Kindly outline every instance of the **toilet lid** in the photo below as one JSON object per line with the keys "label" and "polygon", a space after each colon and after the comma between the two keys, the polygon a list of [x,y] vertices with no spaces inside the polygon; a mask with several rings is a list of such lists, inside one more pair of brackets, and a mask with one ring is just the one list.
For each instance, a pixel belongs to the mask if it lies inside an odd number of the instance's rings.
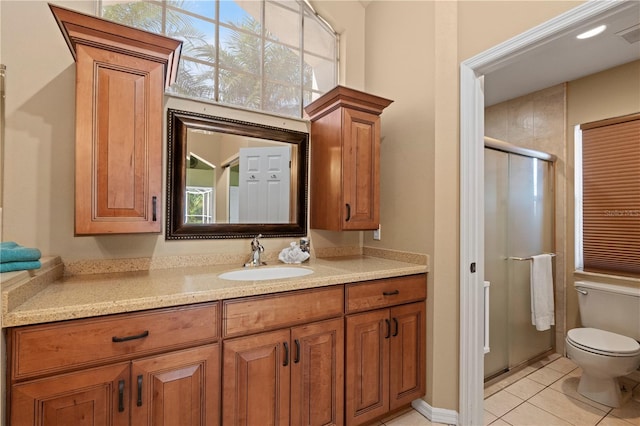
{"label": "toilet lid", "polygon": [[591,328],[576,328],[569,331],[567,335],[570,341],[586,350],[602,353],[618,354],[623,355],[633,355],[640,352],[640,344],[632,338],[603,330]]}

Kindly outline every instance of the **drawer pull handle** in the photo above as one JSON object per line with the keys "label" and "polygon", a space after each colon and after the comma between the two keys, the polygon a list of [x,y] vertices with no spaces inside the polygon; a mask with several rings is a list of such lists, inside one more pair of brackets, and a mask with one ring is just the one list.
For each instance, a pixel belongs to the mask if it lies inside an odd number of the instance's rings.
{"label": "drawer pull handle", "polygon": [[124,390],[125,382],[124,380],[120,380],[118,384],[118,411],[120,412],[124,412],[125,408],[124,407]]}
{"label": "drawer pull handle", "polygon": [[137,395],[137,405],[138,407],[142,406],[142,395],[143,375],[138,375],[137,380],[137,386],[138,390]]}
{"label": "drawer pull handle", "polygon": [[287,342],[283,342],[285,353],[285,355],[283,365],[284,367],[288,366],[289,362],[289,349],[288,344]]}
{"label": "drawer pull handle", "polygon": [[122,337],[113,336],[112,338],[112,342],[116,343],[118,342],[122,342],[139,339],[147,337],[149,335],[149,331],[145,329],[145,331],[137,335]]}
{"label": "drawer pull handle", "polygon": [[300,343],[298,339],[295,339],[294,341],[296,348],[296,355],[294,359],[294,363],[299,363],[300,359]]}
{"label": "drawer pull handle", "polygon": [[395,326],[395,330],[392,336],[395,337],[398,335],[399,330],[399,326],[397,318],[394,317],[393,320]]}
{"label": "drawer pull handle", "polygon": [[397,290],[389,291],[384,291],[383,294],[384,296],[388,296],[395,295],[399,294],[399,290],[395,289]]}
{"label": "drawer pull handle", "polygon": [[385,319],[386,327],[386,332],[385,339],[386,339],[390,338],[391,332],[391,327],[389,319]]}

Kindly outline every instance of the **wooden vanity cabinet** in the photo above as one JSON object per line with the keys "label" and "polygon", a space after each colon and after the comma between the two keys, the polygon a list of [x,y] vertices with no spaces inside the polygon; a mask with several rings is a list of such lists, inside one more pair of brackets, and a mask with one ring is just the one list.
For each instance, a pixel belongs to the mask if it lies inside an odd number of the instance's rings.
{"label": "wooden vanity cabinet", "polygon": [[406,405],[425,394],[426,328],[425,320],[426,310],[426,278],[424,274],[406,277],[360,283],[346,286],[347,309],[345,338],[346,368],[346,426],[359,425],[381,417],[388,413]]}
{"label": "wooden vanity cabinet", "polygon": [[357,425],[377,420],[425,395],[425,318],[426,274],[407,276],[232,299],[207,303],[10,328],[7,334],[9,362],[9,423],[13,426],[73,426],[230,425],[288,425],[305,426],[328,425]]}
{"label": "wooden vanity cabinet", "polygon": [[220,416],[219,399],[220,373],[220,344],[210,344],[134,361],[131,366],[131,424],[138,426],[175,425],[203,426],[218,425]]}
{"label": "wooden vanity cabinet", "polygon": [[380,113],[393,101],[341,86],[338,86],[307,106],[305,110],[311,121],[311,131],[310,228],[336,231],[351,230],[371,230],[378,229],[379,223]]}
{"label": "wooden vanity cabinet", "polygon": [[76,128],[75,235],[161,232],[163,103],[164,89],[175,80],[182,42],[70,10],[49,5],[76,61]]}
{"label": "wooden vanity cabinet", "polygon": [[[222,416],[224,425],[343,425],[344,363],[343,286],[334,286],[325,289],[287,293],[283,295],[241,299],[224,304],[225,331],[240,334],[259,333],[223,340],[223,369]],[[329,318],[306,324],[307,318],[322,318]],[[285,325],[291,326],[270,331],[262,330]],[[251,321],[250,318],[265,318],[267,321]]]}
{"label": "wooden vanity cabinet", "polygon": [[142,426],[164,424],[206,425],[219,425],[220,348],[219,339],[218,302],[198,305],[14,328],[9,332],[10,376],[10,424],[14,426],[32,426],[36,424],[49,426],[92,425]]}
{"label": "wooden vanity cabinet", "polygon": [[[128,362],[104,366],[27,382],[15,384],[10,389],[11,399],[9,424],[19,426],[31,426],[35,425],[52,426],[85,425],[106,426],[128,426],[130,407],[128,403],[131,390],[124,385],[129,383],[130,371]],[[124,404],[118,406],[120,393]],[[124,384],[120,392],[120,383]]]}

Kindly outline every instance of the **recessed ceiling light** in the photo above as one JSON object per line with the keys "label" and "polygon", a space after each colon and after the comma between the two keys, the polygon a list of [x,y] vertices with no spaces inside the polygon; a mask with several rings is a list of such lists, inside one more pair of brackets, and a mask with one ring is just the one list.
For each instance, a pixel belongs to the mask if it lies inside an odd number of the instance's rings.
{"label": "recessed ceiling light", "polygon": [[576,38],[581,39],[585,39],[593,37],[601,33],[606,29],[606,25],[601,25],[592,29],[582,33],[576,36]]}

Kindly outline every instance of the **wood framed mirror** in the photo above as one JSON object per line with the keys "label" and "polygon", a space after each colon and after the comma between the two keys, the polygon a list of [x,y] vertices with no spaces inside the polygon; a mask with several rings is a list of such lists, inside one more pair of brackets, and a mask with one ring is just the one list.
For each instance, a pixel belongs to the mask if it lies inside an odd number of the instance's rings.
{"label": "wood framed mirror", "polygon": [[307,133],[225,118],[171,109],[167,111],[167,206],[165,239],[169,240],[247,238],[260,234],[264,237],[290,237],[305,236],[307,232],[307,179],[309,140]]}

